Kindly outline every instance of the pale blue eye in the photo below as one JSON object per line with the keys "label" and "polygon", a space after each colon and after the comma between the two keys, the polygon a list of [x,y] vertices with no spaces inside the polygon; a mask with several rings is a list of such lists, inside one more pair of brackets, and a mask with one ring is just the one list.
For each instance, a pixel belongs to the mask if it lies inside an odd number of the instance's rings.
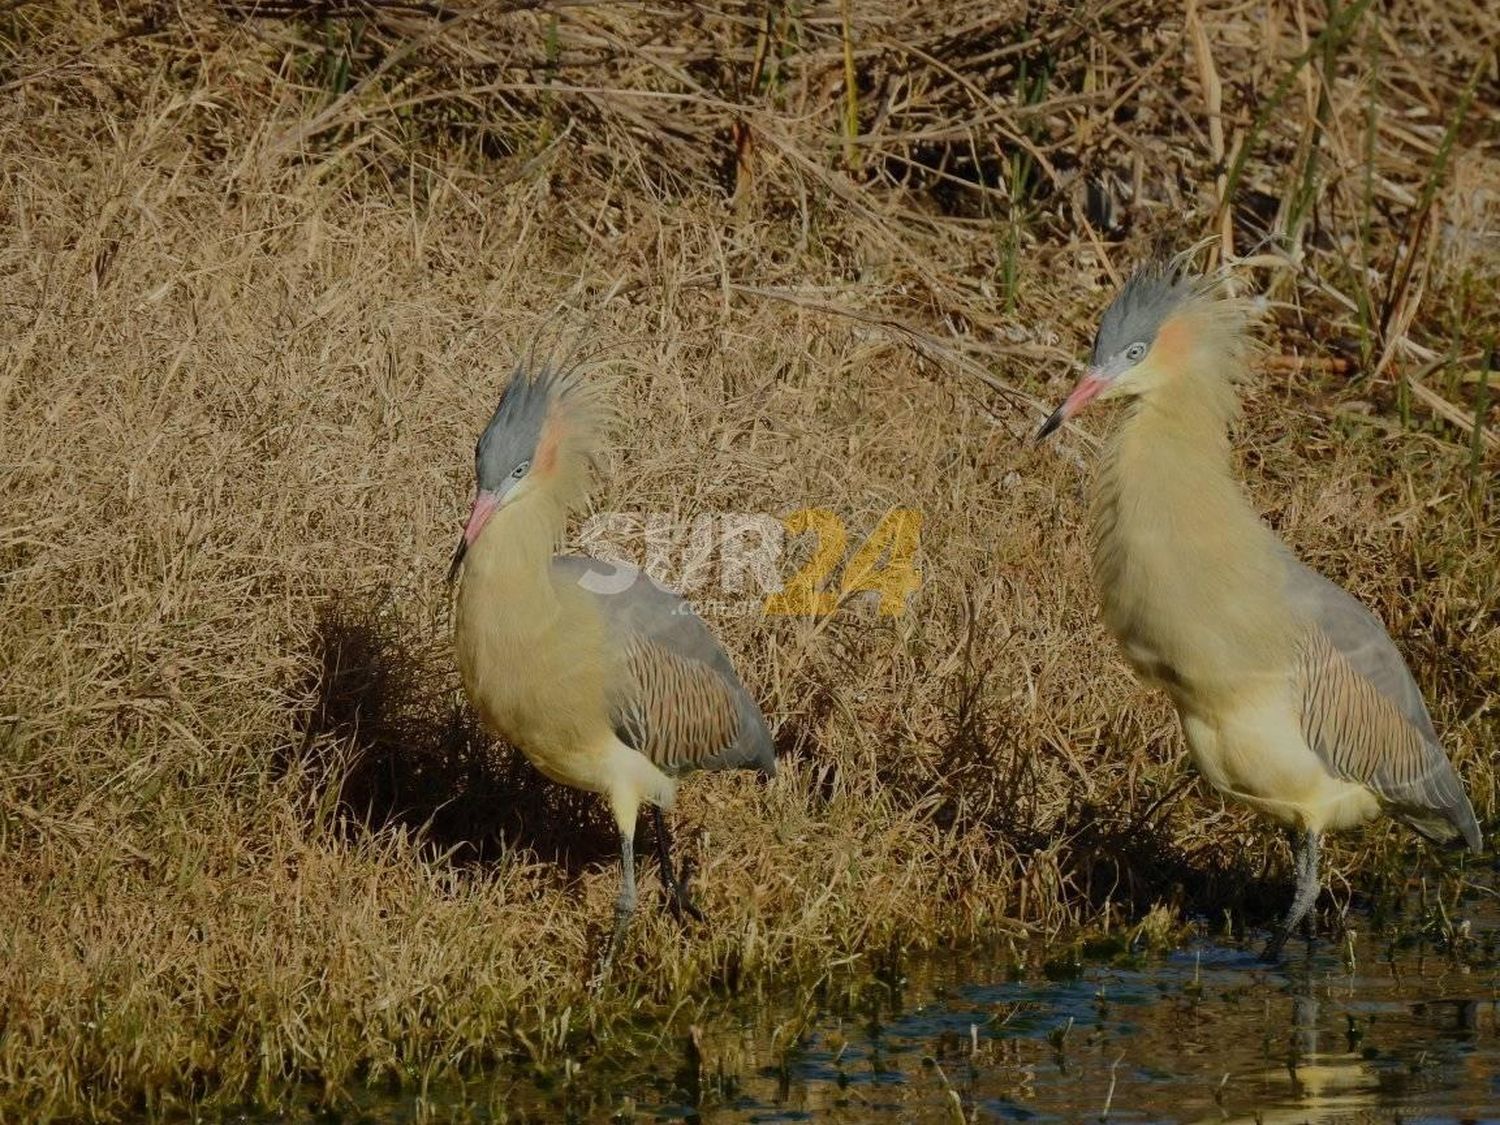
{"label": "pale blue eye", "polygon": [[1130,345],[1124,353],[1127,360],[1131,363],[1138,363],[1144,356],[1147,350],[1146,345],[1142,342],[1137,342]]}
{"label": "pale blue eye", "polygon": [[520,463],[512,470],[511,475],[514,479],[519,479],[525,476],[531,464],[530,460],[525,460]]}

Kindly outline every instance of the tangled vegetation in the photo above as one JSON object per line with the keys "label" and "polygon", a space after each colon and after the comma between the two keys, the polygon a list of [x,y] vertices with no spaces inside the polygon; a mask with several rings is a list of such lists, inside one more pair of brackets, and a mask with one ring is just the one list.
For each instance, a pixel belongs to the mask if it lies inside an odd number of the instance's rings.
{"label": "tangled vegetation", "polygon": [[[1029,941],[1197,918],[1258,926],[1285,893],[1285,844],[1193,781],[1168,708],[1134,683],[1097,623],[1081,545],[1089,434],[1038,449],[1025,439],[1069,384],[1113,284],[1141,254],[1200,241],[1267,296],[1269,358],[1238,438],[1256,504],[1304,557],[1377,608],[1410,661],[1482,820],[1495,817],[1500,635],[1493,352],[1500,306],[1500,34],[1485,3],[1194,3],[1168,17],[1143,0],[677,4],[360,0],[64,5],[21,0],[0,10],[4,346],[0,361],[0,1116],[102,1118],[314,1100],[340,1108],[373,1086],[408,1088],[502,1064],[565,1084],[628,1028],[683,1029],[701,1005],[830,964],[947,942]],[[584,334],[620,373],[622,424],[599,511],[660,514],[679,529],[705,513],[831,512],[860,544],[897,508],[921,513],[920,588],[898,615],[853,592],[828,616],[722,611],[709,619],[773,719],[783,769],[774,784],[707,776],[686,784],[675,823],[710,923],[684,931],[654,906],[654,874],[643,864],[643,910],[613,985],[592,998],[584,988],[615,886],[613,833],[591,799],[549,786],[466,714],[449,650],[446,563],[468,496],[471,446],[517,356],[562,327]],[[1387,825],[1336,844],[1334,902],[1404,881],[1424,849]],[[700,601],[720,598],[717,570],[691,574],[675,549],[663,574]]]}

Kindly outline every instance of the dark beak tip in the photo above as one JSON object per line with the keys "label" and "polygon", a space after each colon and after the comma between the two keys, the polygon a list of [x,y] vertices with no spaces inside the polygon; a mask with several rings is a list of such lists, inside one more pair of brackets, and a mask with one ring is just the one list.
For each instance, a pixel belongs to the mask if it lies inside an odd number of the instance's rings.
{"label": "dark beak tip", "polygon": [[1061,427],[1064,420],[1062,408],[1058,407],[1041,425],[1034,436],[1033,441],[1039,443],[1044,440]]}
{"label": "dark beak tip", "polygon": [[450,585],[457,579],[468,545],[466,539],[461,538],[453,556],[447,575],[447,581]]}

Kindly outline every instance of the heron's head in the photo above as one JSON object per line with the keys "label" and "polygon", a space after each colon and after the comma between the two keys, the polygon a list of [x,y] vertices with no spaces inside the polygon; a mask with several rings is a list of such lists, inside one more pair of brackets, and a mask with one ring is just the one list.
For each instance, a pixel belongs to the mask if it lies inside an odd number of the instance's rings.
{"label": "heron's head", "polygon": [[581,499],[587,491],[607,416],[599,383],[582,364],[556,366],[548,364],[533,371],[519,366],[504,390],[499,405],[475,445],[476,494],[449,572],[450,581],[455,577],[467,551],[476,542],[496,512],[534,497],[547,497],[564,510]]}
{"label": "heron's head", "polygon": [[1126,282],[1102,316],[1086,371],[1067,399],[1045,420],[1036,437],[1045,438],[1095,399],[1147,395],[1171,385],[1185,375],[1223,376],[1227,388],[1243,367],[1245,344],[1243,329],[1244,306],[1217,293],[1214,280],[1181,273],[1169,265],[1151,264],[1138,269]]}

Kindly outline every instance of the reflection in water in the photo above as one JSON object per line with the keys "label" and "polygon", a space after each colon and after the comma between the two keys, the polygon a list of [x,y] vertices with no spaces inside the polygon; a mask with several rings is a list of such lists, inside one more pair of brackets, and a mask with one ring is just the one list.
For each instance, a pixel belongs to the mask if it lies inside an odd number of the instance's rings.
{"label": "reflection in water", "polygon": [[[1496,971],[1492,965],[1472,966],[1429,948],[1392,953],[1367,941],[1352,944],[1352,968],[1327,944],[1276,967],[1263,966],[1244,950],[1208,943],[1130,967],[1094,966],[1060,980],[1029,974],[1007,981],[1003,967],[972,959],[915,965],[897,986],[870,982],[818,1001],[810,1014],[776,1013],[707,1034],[704,1053],[735,1078],[720,1098],[699,1103],[702,1118],[715,1121],[959,1121],[1082,1119],[1229,1122],[1385,1121],[1418,1113],[1424,1121],[1500,1119],[1500,1043],[1496,1037]],[[635,1100],[641,1116],[691,1114],[690,1107],[643,1090]],[[773,1029],[808,1020],[794,1044],[771,1043]]]}
{"label": "reflection in water", "polygon": [[[617,1042],[560,1086],[502,1072],[487,1079],[492,1109],[508,1119],[757,1122],[1157,1121],[1220,1122],[1500,1121],[1500,1040],[1497,1035],[1496,911],[1480,911],[1471,940],[1460,954],[1360,935],[1306,952],[1299,946],[1283,965],[1268,968],[1246,949],[1207,940],[1165,956],[1080,965],[1054,961],[1020,970],[999,958],[948,953],[906,962],[898,972],[817,985],[753,1007],[729,1004],[699,1014],[693,1027],[643,1039],[639,1052]],[[409,1116],[409,1104],[373,1108],[376,1116]],[[425,1107],[444,1112],[441,1097]]]}

